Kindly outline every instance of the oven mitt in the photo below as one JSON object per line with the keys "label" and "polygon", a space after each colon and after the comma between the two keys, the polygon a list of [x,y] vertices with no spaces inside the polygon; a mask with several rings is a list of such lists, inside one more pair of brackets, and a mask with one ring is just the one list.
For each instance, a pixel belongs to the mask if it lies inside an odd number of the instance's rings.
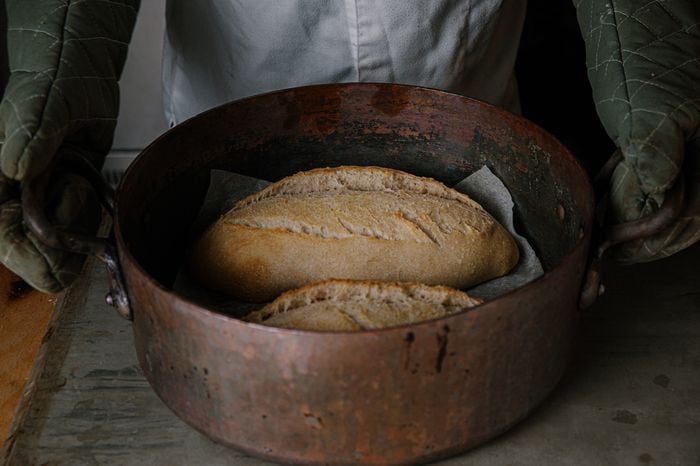
{"label": "oven mitt", "polygon": [[664,196],[679,176],[685,176],[686,204],[680,218],[667,229],[652,237],[623,244],[613,250],[615,258],[625,263],[644,262],[668,256],[689,246],[700,239],[700,5],[697,0],[652,1],[642,0],[575,0],[578,19],[586,44],[587,65],[597,111],[608,134],[621,150],[624,158],[614,172],[611,187],[610,205],[617,222],[636,220],[655,212],[664,201]]}
{"label": "oven mitt", "polygon": [[46,197],[46,216],[59,227],[94,233],[100,217],[100,209],[93,191],[86,181],[61,169],[60,158],[67,151],[74,151],[88,158],[96,167],[100,167],[111,145],[119,103],[118,79],[124,63],[138,8],[138,0],[82,1],[58,0],[6,0],[8,29],[7,38],[10,75],[0,107],[0,254],[0,261],[34,287],[42,291],[57,292],[69,285],[80,271],[85,257],[45,247],[23,227],[19,183],[34,177],[48,169],[52,170]]}
{"label": "oven mitt", "polygon": [[[0,174],[0,256],[5,266],[22,277],[27,283],[40,290],[50,292],[57,292],[70,284],[80,272],[85,256],[54,249],[45,245],[31,233],[26,231],[22,221],[22,210],[17,183]],[[82,178],[57,168],[51,173],[51,181],[46,193],[46,211],[48,219],[55,227],[90,235],[95,233],[101,218],[101,207],[91,186]]]}

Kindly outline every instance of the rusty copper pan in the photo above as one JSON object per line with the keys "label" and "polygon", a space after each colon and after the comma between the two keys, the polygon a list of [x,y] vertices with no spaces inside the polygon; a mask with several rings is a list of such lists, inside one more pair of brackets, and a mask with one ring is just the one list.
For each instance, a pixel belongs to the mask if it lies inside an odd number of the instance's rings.
{"label": "rusty copper pan", "polygon": [[[235,101],[199,115],[171,129],[143,151],[124,176],[116,195],[114,230],[117,245],[106,239],[90,239],[52,229],[36,205],[41,205],[46,176],[25,184],[23,196],[27,225],[53,246],[97,254],[112,271],[113,286],[107,300],[133,322],[134,340],[141,368],[156,393],[176,415],[213,439],[257,456],[288,463],[385,464],[426,462],[465,451],[500,434],[528,415],[555,388],[571,357],[580,303],[589,304],[598,295],[598,260],[608,245],[638,236],[638,228],[605,236],[589,261],[589,244],[594,226],[594,194],[588,176],[566,148],[544,131],[522,118],[482,102],[435,90],[391,84],[334,84],[292,89]],[[224,169],[272,181],[301,170],[346,164],[386,166],[436,178],[450,186],[485,164],[504,181],[515,201],[518,229],[529,237],[546,269],[544,277],[483,305],[447,317],[383,330],[333,333],[272,328],[245,322],[190,302],[169,289],[185,254],[188,232],[208,187],[210,168]],[[657,227],[667,224],[678,211],[666,209]],[[74,169],[85,173],[85,167],[74,161]],[[584,275],[590,261],[592,265],[583,289]]]}

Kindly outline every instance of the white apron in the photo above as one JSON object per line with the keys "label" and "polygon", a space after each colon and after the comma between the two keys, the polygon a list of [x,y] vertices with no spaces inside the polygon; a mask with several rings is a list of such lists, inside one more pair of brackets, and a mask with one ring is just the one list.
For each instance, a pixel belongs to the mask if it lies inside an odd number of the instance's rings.
{"label": "white apron", "polygon": [[392,82],[433,87],[491,102],[515,112],[519,111],[517,89],[513,70],[526,7],[525,0],[168,0],[163,73],[165,115],[171,125],[224,102],[264,92],[303,85],[334,82]]}

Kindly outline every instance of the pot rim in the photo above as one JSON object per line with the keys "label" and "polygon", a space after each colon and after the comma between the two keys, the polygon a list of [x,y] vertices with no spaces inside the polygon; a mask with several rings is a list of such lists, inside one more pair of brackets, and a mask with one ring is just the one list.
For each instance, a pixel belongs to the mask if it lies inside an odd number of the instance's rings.
{"label": "pot rim", "polygon": [[[305,335],[325,335],[332,337],[348,334],[357,335],[380,335],[398,332],[405,332],[421,326],[432,326],[463,317],[467,313],[477,310],[486,311],[499,307],[505,300],[517,300],[523,295],[536,288],[543,287],[563,268],[571,266],[582,250],[588,248],[592,230],[594,199],[593,187],[589,176],[580,163],[567,148],[553,135],[532,121],[497,106],[481,100],[429,87],[401,84],[366,82],[319,84],[287,88],[255,95],[225,103],[209,109],[191,117],[163,133],[142,150],[123,175],[116,192],[114,206],[114,223],[113,228],[120,261],[126,261],[138,275],[138,279],[159,292],[167,295],[177,309],[192,309],[218,319],[227,324],[242,325],[252,330],[268,332],[272,334]],[[126,245],[120,225],[120,202],[122,187],[131,174],[138,170],[145,154],[176,129],[181,132],[192,121],[204,115],[215,112],[234,103],[247,101],[265,96],[288,93],[293,91],[324,87],[329,88],[376,87],[385,88],[402,88],[433,93],[453,97],[476,104],[502,117],[507,123],[516,120],[531,133],[538,133],[550,140],[557,149],[558,155],[564,157],[586,181],[584,195],[590,207],[588,218],[584,218],[581,226],[582,230],[573,248],[540,277],[524,285],[476,306],[459,311],[449,315],[411,323],[376,329],[366,329],[354,331],[328,331],[293,329],[274,327],[245,321],[221,311],[213,310],[187,298],[164,286],[147,272],[136,259]],[[586,264],[582,262],[580,270],[584,270]],[[122,263],[120,267],[123,274],[124,268]],[[187,314],[196,315],[187,310]]]}

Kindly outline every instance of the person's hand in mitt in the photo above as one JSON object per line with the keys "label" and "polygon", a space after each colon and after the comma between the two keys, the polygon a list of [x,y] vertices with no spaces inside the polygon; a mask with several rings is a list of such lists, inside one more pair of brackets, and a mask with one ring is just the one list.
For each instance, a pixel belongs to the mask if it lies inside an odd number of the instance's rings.
{"label": "person's hand in mitt", "polygon": [[610,189],[611,208],[618,223],[636,220],[656,212],[679,177],[685,177],[685,207],[677,221],[655,236],[622,244],[614,249],[614,256],[618,261],[630,263],[648,261],[672,255],[700,240],[700,6],[696,0],[682,0],[649,2],[645,0],[575,0],[579,24],[585,38],[588,70],[598,113],[609,135],[622,151],[623,159],[614,172]]}
{"label": "person's hand in mitt", "polygon": [[0,262],[37,289],[48,292],[57,292],[70,285],[81,269],[85,257],[45,246],[23,225],[20,195],[20,185],[49,169],[51,179],[47,189],[44,210],[49,220],[59,228],[94,234],[100,219],[100,206],[88,182],[64,169],[60,161],[66,153],[79,154],[99,168],[111,145],[119,103],[118,79],[123,67],[138,8],[138,0],[126,0],[69,2],[58,0],[7,0],[9,78],[0,107]]}

